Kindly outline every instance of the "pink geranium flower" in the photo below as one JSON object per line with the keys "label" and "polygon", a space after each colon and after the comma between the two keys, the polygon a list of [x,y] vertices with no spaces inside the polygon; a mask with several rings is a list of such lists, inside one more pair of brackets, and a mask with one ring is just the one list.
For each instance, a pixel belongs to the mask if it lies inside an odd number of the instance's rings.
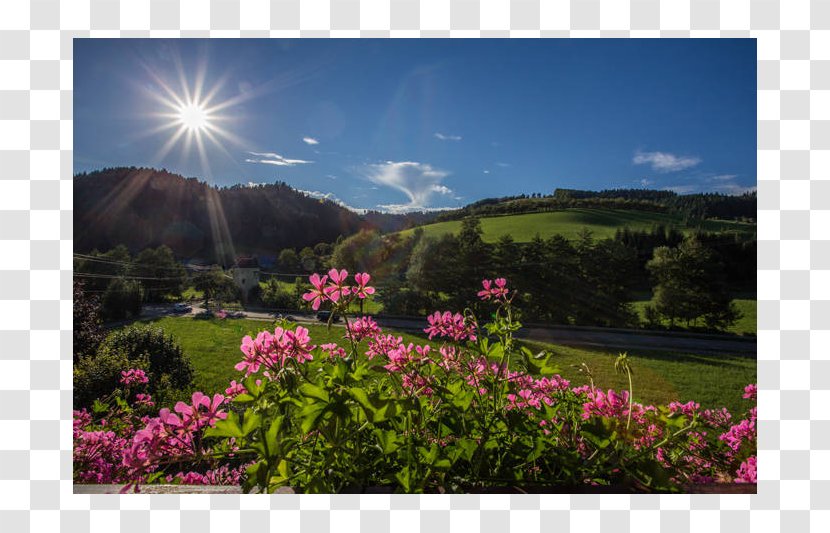
{"label": "pink geranium flower", "polygon": [[354,277],[357,284],[356,286],[352,288],[352,292],[362,299],[366,298],[366,297],[375,293],[375,289],[372,287],[367,285],[371,277],[368,273],[357,273]]}
{"label": "pink geranium flower", "polygon": [[349,273],[345,270],[338,270],[333,268],[329,271],[328,275],[331,281],[325,289],[326,296],[333,302],[337,302],[341,297],[350,295],[350,286],[344,285]]}
{"label": "pink geranium flower", "polygon": [[326,288],[324,286],[329,276],[325,275],[321,277],[316,272],[309,277],[309,280],[313,287],[310,291],[302,295],[303,299],[308,302],[312,302],[312,309],[316,311],[319,309],[321,303],[329,300]]}
{"label": "pink geranium flower", "polygon": [[477,294],[478,297],[483,300],[489,300],[492,296],[491,285],[492,287],[492,280],[484,279],[482,282],[483,290],[479,291]]}

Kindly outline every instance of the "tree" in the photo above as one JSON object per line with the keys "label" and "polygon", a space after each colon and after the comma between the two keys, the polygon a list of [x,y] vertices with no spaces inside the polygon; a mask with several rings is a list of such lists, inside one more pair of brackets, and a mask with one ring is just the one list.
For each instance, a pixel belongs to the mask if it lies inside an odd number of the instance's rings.
{"label": "tree", "polygon": [[111,280],[101,298],[101,307],[103,317],[108,320],[122,320],[130,316],[137,317],[141,312],[143,296],[142,286],[139,282],[122,278],[116,278]]}
{"label": "tree", "polygon": [[208,270],[200,272],[193,276],[194,288],[203,292],[204,298],[205,309],[209,309],[209,303],[211,299],[222,300],[234,299],[238,290],[232,279],[227,275],[221,267],[215,266]]}
{"label": "tree", "polygon": [[296,299],[294,295],[283,288],[277,279],[272,277],[267,281],[262,289],[261,298],[263,303],[269,307],[289,309],[296,307]]}
{"label": "tree", "polygon": [[317,269],[317,258],[313,250],[309,247],[304,247],[301,251],[299,256],[300,265],[305,273],[314,273]]}
{"label": "tree", "polygon": [[724,274],[724,268],[717,256],[694,237],[689,237],[675,248],[661,247],[655,249],[653,259],[647,263],[647,267],[656,283],[654,290],[654,304],[657,311],[674,325],[675,321],[683,321],[688,325],[702,318],[707,327],[718,329],[726,328],[741,316],[731,300]]}
{"label": "tree", "polygon": [[142,251],[137,255],[130,269],[130,274],[140,281],[144,289],[145,300],[152,302],[163,301],[168,294],[179,298],[187,280],[187,274],[183,265],[176,261],[172,251],[169,247],[162,245],[155,249],[149,248]]}
{"label": "tree", "polygon": [[73,281],[73,361],[77,362],[80,357],[94,354],[105,335],[101,325],[101,310],[98,298],[84,291],[84,283],[77,281]]}
{"label": "tree", "polygon": [[300,261],[298,256],[294,249],[290,248],[286,248],[281,251],[277,260],[277,265],[281,272],[286,273],[297,273],[300,269]]}

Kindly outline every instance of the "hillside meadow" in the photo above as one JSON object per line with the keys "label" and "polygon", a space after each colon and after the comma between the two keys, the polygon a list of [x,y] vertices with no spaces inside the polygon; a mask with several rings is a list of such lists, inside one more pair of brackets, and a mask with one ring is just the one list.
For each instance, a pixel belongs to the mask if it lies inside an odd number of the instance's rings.
{"label": "hillside meadow", "polygon": [[[583,229],[588,229],[596,239],[613,238],[617,230],[627,227],[632,230],[648,230],[661,225],[688,233],[699,228],[686,226],[678,215],[634,210],[573,208],[555,211],[487,217],[480,218],[484,242],[495,242],[504,235],[511,235],[516,242],[528,242],[538,235],[545,239],[558,233],[569,239],[575,239]],[[700,224],[699,229],[709,232],[736,233],[756,233],[756,225],[748,223],[707,219]],[[446,233],[457,233],[461,227],[461,221],[455,220],[420,226],[427,237],[437,237]],[[416,229],[409,229],[401,232],[402,235],[411,235]]]}

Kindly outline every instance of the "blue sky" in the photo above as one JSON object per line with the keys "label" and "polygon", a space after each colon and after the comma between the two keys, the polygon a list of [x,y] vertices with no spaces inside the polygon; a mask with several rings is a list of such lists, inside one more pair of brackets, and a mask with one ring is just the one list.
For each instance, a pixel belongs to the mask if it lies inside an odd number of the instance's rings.
{"label": "blue sky", "polygon": [[686,193],[710,191],[740,193],[756,185],[756,45],[751,39],[419,40],[240,40],[76,39],[74,47],[74,168],[77,173],[109,166],[153,166],[221,185],[268,183],[279,180],[316,195],[326,195],[350,207],[400,211],[456,207],[486,197],[549,192],[558,187],[589,189],[649,187]]}

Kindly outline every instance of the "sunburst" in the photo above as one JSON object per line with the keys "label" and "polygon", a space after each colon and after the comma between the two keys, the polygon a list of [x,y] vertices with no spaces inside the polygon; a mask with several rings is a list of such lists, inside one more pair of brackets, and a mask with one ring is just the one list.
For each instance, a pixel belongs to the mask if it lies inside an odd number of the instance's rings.
{"label": "sunburst", "polygon": [[237,95],[221,100],[218,97],[226,78],[221,78],[206,91],[206,65],[203,61],[196,69],[191,83],[180,61],[176,61],[179,83],[176,89],[163,77],[152,69],[146,68],[155,85],[155,90],[151,90],[150,95],[163,108],[154,114],[160,122],[158,126],[148,133],[156,135],[167,135],[167,139],[155,155],[156,162],[160,162],[176,148],[180,148],[180,154],[183,159],[189,157],[194,144],[197,151],[201,168],[206,178],[211,175],[208,157],[208,144],[233,160],[225,145],[245,146],[244,140],[222,126],[231,123],[231,117],[227,112],[245,99]]}

